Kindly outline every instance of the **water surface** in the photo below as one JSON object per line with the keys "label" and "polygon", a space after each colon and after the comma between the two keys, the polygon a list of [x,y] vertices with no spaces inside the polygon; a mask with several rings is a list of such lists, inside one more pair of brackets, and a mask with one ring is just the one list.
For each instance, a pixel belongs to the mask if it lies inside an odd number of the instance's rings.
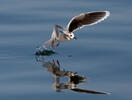
{"label": "water surface", "polygon": [[[99,100],[97,99],[106,100],[131,100],[132,84],[131,76],[132,76],[131,70],[132,62],[132,27],[132,19],[131,21],[132,14],[130,9],[132,9],[130,0],[117,0],[119,1],[111,0],[112,1],[100,0],[101,1],[96,0],[92,1],[92,0],[51,0],[0,0],[0,65],[1,63],[0,72],[0,100],[26,100],[30,99],[34,100],[39,99],[50,99],[61,100],[74,99],[78,100],[83,99]],[[34,54],[35,48],[43,42],[49,39],[53,28],[54,24],[58,24],[64,26],[66,26],[70,19],[80,13],[84,12],[97,11],[107,10],[111,12],[110,17],[97,25],[89,26],[75,32],[78,38],[78,41],[72,41],[66,42],[62,44],[54,50],[58,53],[57,54],[44,58],[48,61],[52,61],[52,59],[59,60],[61,65],[61,68],[67,70],[74,72],[78,72],[78,74],[87,77],[87,82],[79,84],[79,88],[91,90],[104,91],[111,92],[111,95],[103,95],[95,94],[77,93],[72,91],[66,90],[59,93],[54,91],[52,87],[53,83],[53,78],[51,74],[42,66],[42,62],[37,62]]]}

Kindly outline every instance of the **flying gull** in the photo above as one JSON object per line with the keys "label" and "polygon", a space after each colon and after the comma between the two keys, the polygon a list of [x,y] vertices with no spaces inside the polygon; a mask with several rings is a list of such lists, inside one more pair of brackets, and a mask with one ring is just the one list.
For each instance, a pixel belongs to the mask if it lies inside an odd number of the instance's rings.
{"label": "flying gull", "polygon": [[56,46],[59,46],[60,42],[63,42],[68,41],[73,39],[77,39],[74,34],[73,32],[85,26],[93,25],[98,23],[99,22],[100,22],[105,19],[110,15],[110,12],[108,11],[95,11],[97,12],[93,12],[83,13],[78,15],[72,18],[66,27],[67,28],[63,28],[63,27],[59,25],[55,25],[53,29],[52,36],[51,34],[51,39],[43,43],[43,47],[49,46],[51,45],[54,50],[55,47],[55,42],[57,42]]}

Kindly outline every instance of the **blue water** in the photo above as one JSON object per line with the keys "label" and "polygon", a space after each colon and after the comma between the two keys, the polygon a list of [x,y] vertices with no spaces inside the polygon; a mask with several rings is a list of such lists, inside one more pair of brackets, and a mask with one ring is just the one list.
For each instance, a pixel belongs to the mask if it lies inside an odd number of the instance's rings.
{"label": "blue water", "polygon": [[[132,27],[132,15],[131,10],[132,8],[130,0],[112,0],[108,1],[104,0],[52,0],[0,0],[0,100],[30,100],[28,99],[37,100],[51,99],[60,100],[78,100],[82,99],[101,100],[131,100],[132,98],[131,91],[132,93],[132,82],[131,78],[132,74]],[[37,62],[34,55],[35,49],[38,46],[44,41],[49,40],[54,24],[58,24],[64,26],[66,26],[70,19],[78,14],[85,12],[96,11],[100,11],[107,10],[111,12],[110,17],[97,25],[89,26],[75,32],[78,39],[60,44],[60,47],[55,48],[56,54],[46,58],[46,60],[52,61],[52,59],[59,60],[62,68],[69,71],[78,72],[78,74],[87,77],[87,82],[80,84],[79,87],[80,88],[95,90],[100,91],[104,91],[112,93],[111,95],[103,95],[79,93],[73,92],[69,90],[65,90],[59,93],[54,91],[52,87],[53,83],[53,78],[51,74],[42,66],[42,62]]]}

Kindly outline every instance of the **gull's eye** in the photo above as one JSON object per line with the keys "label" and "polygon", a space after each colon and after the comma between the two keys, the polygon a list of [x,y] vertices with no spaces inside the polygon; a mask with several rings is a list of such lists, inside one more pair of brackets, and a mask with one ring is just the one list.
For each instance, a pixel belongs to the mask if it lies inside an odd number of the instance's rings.
{"label": "gull's eye", "polygon": [[72,35],[69,36],[72,37]]}

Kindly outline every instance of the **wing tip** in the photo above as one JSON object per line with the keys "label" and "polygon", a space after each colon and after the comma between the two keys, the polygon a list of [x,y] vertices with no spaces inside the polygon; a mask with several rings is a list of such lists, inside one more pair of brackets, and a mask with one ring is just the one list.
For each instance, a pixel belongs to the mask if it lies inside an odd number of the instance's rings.
{"label": "wing tip", "polygon": [[105,16],[103,18],[96,22],[90,25],[96,24],[104,20],[108,17],[110,16],[110,12],[108,11],[98,11],[101,12],[105,12]]}
{"label": "wing tip", "polygon": [[102,93],[107,95],[111,95],[113,93],[107,92],[102,92]]}
{"label": "wing tip", "polygon": [[110,16],[110,12],[108,11],[103,11],[106,13],[105,18],[109,17]]}

